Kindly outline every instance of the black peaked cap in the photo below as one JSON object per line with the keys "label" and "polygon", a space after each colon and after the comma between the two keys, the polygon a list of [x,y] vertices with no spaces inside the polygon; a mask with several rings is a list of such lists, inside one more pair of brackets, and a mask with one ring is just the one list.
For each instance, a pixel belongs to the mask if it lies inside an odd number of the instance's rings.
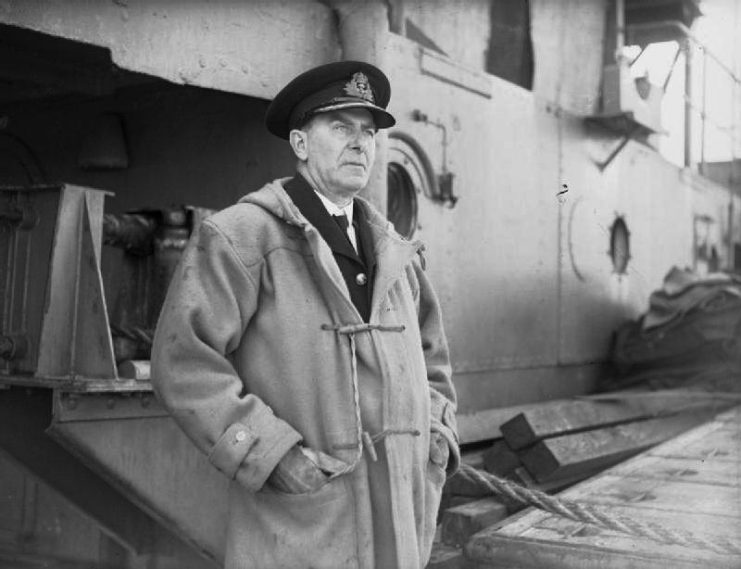
{"label": "black peaked cap", "polygon": [[314,114],[348,108],[366,108],[373,116],[377,128],[389,128],[395,124],[395,118],[386,110],[390,97],[390,85],[387,77],[380,69],[366,62],[354,61],[340,61],[319,66],[302,73],[287,84],[276,96],[268,107],[265,118],[266,127],[273,134],[284,139],[288,139],[290,131]]}

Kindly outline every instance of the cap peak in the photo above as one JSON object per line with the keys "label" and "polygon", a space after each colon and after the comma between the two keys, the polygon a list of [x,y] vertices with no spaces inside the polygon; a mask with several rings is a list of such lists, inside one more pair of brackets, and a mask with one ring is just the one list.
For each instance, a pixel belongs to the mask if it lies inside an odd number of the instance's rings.
{"label": "cap peak", "polygon": [[395,118],[385,110],[390,98],[390,87],[388,79],[382,71],[369,63],[358,61],[341,61],[315,67],[297,76],[281,89],[267,109],[265,123],[268,130],[280,138],[288,139],[290,130],[299,126],[313,115],[338,108],[363,107],[373,114],[377,128],[387,128],[395,125]]}

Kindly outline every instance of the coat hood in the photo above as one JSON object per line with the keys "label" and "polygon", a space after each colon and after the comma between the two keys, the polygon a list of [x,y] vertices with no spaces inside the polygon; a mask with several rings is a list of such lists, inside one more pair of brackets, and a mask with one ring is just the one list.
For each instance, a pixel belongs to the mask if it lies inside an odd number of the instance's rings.
{"label": "coat hood", "polygon": [[[282,185],[292,178],[281,178],[269,183],[258,190],[242,197],[237,203],[248,203],[257,205],[290,224],[303,227],[310,224],[290,198]],[[410,242],[401,237],[395,230],[392,223],[385,218],[371,203],[360,197],[354,198],[363,205],[368,221],[377,237],[383,236],[401,244],[412,247],[417,253],[421,254],[425,247],[423,243],[418,240]]]}
{"label": "coat hood", "polygon": [[256,205],[262,208],[288,223],[301,226],[305,225],[307,221],[290,199],[285,191],[282,184],[286,182],[291,178],[281,178],[267,184],[258,190],[245,195],[237,203],[248,203]]}

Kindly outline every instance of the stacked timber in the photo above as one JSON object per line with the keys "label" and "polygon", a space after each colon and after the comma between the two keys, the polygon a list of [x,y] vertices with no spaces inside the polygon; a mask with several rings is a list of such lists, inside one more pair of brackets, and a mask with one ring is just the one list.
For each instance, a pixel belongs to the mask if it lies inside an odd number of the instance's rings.
{"label": "stacked timber", "polygon": [[[520,407],[501,424],[487,427],[488,431],[502,435],[477,446],[476,450],[464,450],[463,461],[470,465],[527,487],[551,493],[558,492],[593,476],[610,467],[711,419],[719,412],[738,402],[738,394],[707,393],[682,390],[665,390],[649,392],[622,392],[547,402]],[[522,509],[523,505],[492,495],[463,476],[455,475],[446,484],[440,516],[440,535],[428,569],[456,569],[468,566],[461,549],[474,534],[501,521]],[[503,410],[497,410],[498,416],[507,415]]]}
{"label": "stacked timber", "polygon": [[730,404],[728,399],[716,394],[673,390],[666,391],[618,393],[566,401],[552,402],[530,408],[501,425],[502,439],[494,443],[483,456],[485,469],[494,474],[510,478],[531,486],[533,480],[545,491],[562,489],[675,436],[706,421]]}
{"label": "stacked timber", "polygon": [[741,565],[741,506],[738,500],[741,488],[738,466],[741,460],[741,407],[736,407],[703,424],[572,487],[558,497],[562,506],[570,505],[589,515],[570,518],[533,508],[475,534],[466,544],[461,569],[477,568],[527,567],[533,569],[690,569],[738,569]]}

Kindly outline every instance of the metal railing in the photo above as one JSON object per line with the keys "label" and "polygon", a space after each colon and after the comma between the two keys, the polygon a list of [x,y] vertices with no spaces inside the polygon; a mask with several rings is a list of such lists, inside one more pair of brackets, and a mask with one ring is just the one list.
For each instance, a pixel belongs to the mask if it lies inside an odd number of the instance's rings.
{"label": "metal railing", "polygon": [[[685,111],[685,147],[684,158],[685,166],[698,168],[702,174],[707,161],[709,127],[728,139],[729,184],[732,188],[736,184],[734,162],[737,156],[739,137],[739,127],[737,113],[738,98],[741,91],[741,78],[715,53],[711,50],[685,25],[678,21],[665,21],[630,25],[631,31],[639,32],[643,29],[673,28],[680,32],[684,40],[678,47],[663,85],[665,92],[682,53],[685,55],[686,66],[685,89],[683,96]],[[711,108],[708,103],[709,78],[714,75],[707,72],[712,63],[725,79],[729,88],[730,108],[726,109],[729,119],[724,122],[721,110]],[[697,96],[694,91],[698,71],[701,72],[700,92]],[[695,138],[693,126],[699,121],[700,138]],[[699,150],[699,160],[694,160],[695,150]],[[697,67],[698,53],[702,62],[701,67]],[[632,66],[640,57],[641,53],[631,62]]]}

